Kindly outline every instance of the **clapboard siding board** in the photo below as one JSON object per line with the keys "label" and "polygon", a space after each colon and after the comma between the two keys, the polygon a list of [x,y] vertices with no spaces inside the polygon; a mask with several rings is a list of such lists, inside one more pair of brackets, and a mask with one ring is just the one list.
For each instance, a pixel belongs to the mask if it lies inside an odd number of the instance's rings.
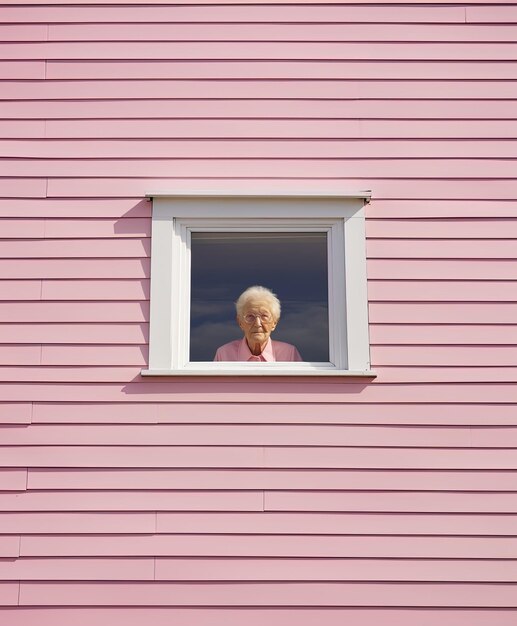
{"label": "clapboard siding board", "polygon": [[[517,188],[514,177],[517,154],[517,2],[445,2],[296,1],[158,2],[13,0],[3,7],[0,43],[0,399],[0,621],[16,626],[110,623],[200,626],[274,623],[434,626],[438,620],[458,626],[513,626],[517,615],[517,390]],[[141,378],[148,359],[151,203],[143,198],[150,191],[327,193],[330,189],[344,192],[371,188],[374,201],[366,207],[367,257],[372,380]]]}
{"label": "clapboard siding board", "polygon": [[[209,404],[221,402],[240,403],[255,402],[260,391],[261,402],[296,402],[300,400],[299,394],[303,392],[305,402],[328,404],[401,403],[401,393],[407,403],[465,404],[515,404],[517,400],[517,390],[511,382],[496,383],[492,382],[467,381],[446,383],[442,382],[426,383],[419,382],[409,383],[393,382],[386,384],[375,382],[368,386],[358,381],[322,383],[314,380],[307,389],[307,384],[298,380],[254,382],[250,383],[225,377],[224,381],[206,382],[201,379],[188,381],[180,380],[155,382],[144,379],[132,380],[123,384],[117,383],[67,382],[63,385],[39,382],[24,382],[0,383],[0,400],[8,402],[46,402],[67,401],[89,402],[93,401],[130,403],[135,401],[137,393],[139,401],[152,403],[161,402],[197,402]],[[203,394],[198,393],[199,383],[203,383]]]}
{"label": "clapboard siding board", "polygon": [[457,43],[453,46],[448,43],[427,43],[367,42],[339,43],[313,42],[309,40],[302,42],[286,42],[256,41],[251,48],[247,41],[233,42],[180,42],[172,41],[134,42],[97,42],[95,46],[85,47],[82,42],[2,43],[0,47],[0,60],[32,60],[36,59],[55,60],[150,60],[240,60],[321,60],[325,61],[358,60],[395,60],[414,61],[423,59],[427,61],[517,61],[517,45],[513,43]]}
{"label": "clapboard siding board", "polygon": [[149,536],[139,535],[111,536],[81,536],[63,535],[41,536],[25,535],[21,537],[20,556],[150,556],[154,556],[158,552],[164,556],[263,557],[333,557],[396,558],[485,558],[514,559],[517,548],[515,537],[441,537],[330,536],[240,535],[226,536],[223,543],[219,535],[162,535]]}
{"label": "clapboard siding board", "polygon": [[465,405],[462,412],[458,412],[457,407],[446,405],[439,406],[414,404],[382,405],[356,405],[345,413],[340,405],[328,405],[323,413],[314,410],[313,406],[300,402],[287,405],[273,403],[244,405],[221,403],[211,406],[209,410],[195,403],[172,405],[166,403],[153,405],[139,402],[123,405],[114,403],[104,404],[96,402],[82,403],[59,402],[55,403],[34,403],[32,407],[32,423],[98,423],[102,424],[163,423],[193,424],[197,423],[252,424],[270,423],[275,424],[382,424],[449,426],[454,425],[482,426],[517,425],[517,418],[511,405],[496,404],[489,406],[482,406],[471,403]]}
{"label": "clapboard siding board", "polygon": [[[56,558],[45,559],[37,558],[22,558],[10,561],[0,561],[0,580],[16,578],[20,580],[57,580],[66,581],[70,580],[115,581],[123,581],[134,580],[139,581],[154,580],[154,571],[155,567],[154,558],[96,558],[92,559],[84,558],[66,558],[62,559]],[[492,571],[487,573],[486,580],[508,580],[511,576],[511,568],[503,567],[498,568],[496,564]]]}
{"label": "clapboard siding board", "polygon": [[[92,139],[84,138],[72,142],[60,139],[49,139],[43,144],[37,140],[9,139],[0,140],[0,149],[5,157],[20,159],[38,158],[43,159],[87,159],[98,158],[100,154],[103,159],[119,159],[135,154],[142,160],[153,157],[156,163],[158,159],[217,158],[277,158],[292,159],[304,155],[308,158],[346,159],[405,158],[492,159],[500,161],[517,157],[517,141],[511,139],[487,140],[455,140],[451,139],[414,141],[395,139],[361,141],[357,139],[325,140],[316,139],[260,140],[201,140],[193,142],[187,139]],[[79,217],[111,217],[108,211],[123,204],[118,200],[107,202],[104,214],[94,210],[99,201],[91,200],[91,213],[85,213]],[[376,201],[375,208],[379,210],[379,218],[395,216],[393,210],[387,211],[388,204]],[[70,212],[67,217],[75,217],[72,208],[81,208],[81,201],[73,200],[70,204]],[[46,201],[47,209],[55,211],[59,206],[59,201]],[[470,112],[474,117],[478,101],[462,115],[464,119]],[[37,202],[25,203],[26,210],[31,206],[37,208]],[[19,100],[14,103],[16,110],[24,108]],[[417,102],[411,101],[413,114],[418,108]],[[454,205],[445,216],[454,217]],[[114,110],[120,110],[121,102],[114,102]],[[499,216],[487,211],[483,216]],[[127,208],[136,209],[127,202]],[[419,217],[414,211],[410,216]],[[439,106],[435,100],[432,107]],[[429,209],[440,209],[431,205]],[[511,100],[509,106],[515,107]],[[84,106],[91,107],[87,101]],[[497,206],[492,202],[493,210]],[[115,215],[121,217],[121,211]],[[145,208],[142,202],[140,208]]]}
{"label": "clapboard siding board", "polygon": [[[163,60],[157,61],[140,60],[136,64],[129,61],[68,61],[51,60],[46,62],[47,77],[52,80],[75,79],[145,78],[166,79],[208,79],[216,77],[223,79],[272,79],[317,79],[319,75],[324,79],[387,79],[404,80],[424,78],[428,80],[439,79],[471,80],[492,78],[502,80],[515,78],[515,64],[502,61],[493,61],[486,63],[482,61],[463,62],[459,61],[414,61],[410,62],[396,61],[346,61],[336,60],[331,62],[319,61],[265,61],[261,60],[250,62],[244,60],[234,61],[211,61],[208,65],[206,60],[180,61]],[[15,74],[15,67],[7,64],[23,63],[23,61],[5,61],[7,78]],[[34,67],[31,63],[27,78],[35,77],[39,66]]]}
{"label": "clapboard siding board", "polygon": [[488,89],[491,98],[516,99],[517,87],[514,81],[499,80],[495,77],[475,80],[463,77],[455,83],[447,79],[428,81],[418,77],[413,80],[388,80],[382,76],[370,82],[343,77],[331,80],[325,79],[298,80],[287,77],[281,80],[274,80],[267,77],[259,81],[247,77],[240,82],[211,77],[199,79],[161,80],[143,78],[130,80],[121,79],[83,80],[78,77],[64,80],[26,81],[6,80],[0,95],[0,100],[44,100],[63,101],[81,99],[92,101],[107,99],[134,99],[136,95],[141,99],[194,98],[221,98],[225,99],[240,98],[266,98],[303,99],[343,99],[364,98],[391,99],[414,98],[419,100],[423,98],[454,100],[473,98],[486,99]]}
{"label": "clapboard siding board", "polygon": [[108,22],[133,22],[137,23],[158,22],[188,23],[193,22],[225,23],[232,22],[306,22],[310,23],[327,22],[349,22],[424,23],[464,23],[466,15],[463,7],[405,7],[401,9],[396,7],[354,6],[327,7],[323,14],[319,6],[259,6],[255,5],[245,6],[216,5],[212,6],[163,6],[155,5],[151,11],[145,6],[118,7],[114,6],[52,6],[40,7],[35,5],[31,7],[6,7],[3,11],[3,20],[7,23],[17,22],[26,23],[51,22],[55,23]]}
{"label": "clapboard siding board", "polygon": [[465,536],[488,535],[513,536],[517,515],[507,514],[471,514],[359,513],[308,513],[260,512],[133,512],[128,513],[102,512],[1,512],[0,517],[0,526],[2,533],[13,535],[28,535],[42,533],[47,535],[88,534],[117,535],[122,531],[126,534],[215,533],[222,535],[229,534],[286,535],[390,535],[394,534],[448,536],[460,535]]}
{"label": "clapboard siding board", "polygon": [[20,582],[20,605],[36,606],[61,604],[75,606],[93,605],[102,606],[204,606],[290,606],[321,606],[322,603],[329,606],[433,606],[482,607],[515,607],[515,584],[489,585],[449,584],[357,583],[353,584],[341,583],[238,583],[200,584],[155,582],[151,585],[143,583],[113,583],[107,586],[100,583],[69,583],[65,586],[67,593],[63,595],[63,586],[58,583],[42,583]]}
{"label": "clapboard siding board", "polygon": [[3,166],[5,175],[35,176],[64,177],[136,177],[142,178],[167,175],[172,172],[176,177],[211,176],[228,176],[231,171],[233,177],[258,177],[288,176],[294,170],[298,176],[307,176],[333,178],[357,178],[362,176],[366,178],[397,177],[403,170],[405,179],[433,179],[448,176],[454,178],[475,179],[482,175],[486,179],[513,179],[515,172],[515,160],[507,159],[405,159],[388,161],[371,159],[365,164],[362,160],[342,159],[312,159],[300,154],[300,159],[199,159],[121,160],[87,159],[60,160],[4,159]]}
{"label": "clapboard siding board", "polygon": [[0,341],[5,344],[10,343],[21,344],[28,343],[65,345],[70,344],[82,344],[86,345],[109,344],[119,345],[147,344],[148,340],[148,323],[119,323],[115,325],[111,322],[105,323],[38,323],[22,324],[14,323],[0,324]]}
{"label": "clapboard siding board", "polygon": [[[263,511],[263,493],[259,491],[240,491],[168,492],[146,490],[148,491],[68,492],[34,491],[17,494],[15,499],[10,492],[0,502],[1,510],[6,512],[27,511],[121,511],[192,511]],[[499,504],[499,508],[511,508],[511,504]],[[158,536],[152,534],[151,539]]]}
{"label": "clapboard siding board", "polygon": [[21,580],[106,581],[151,580],[176,581],[180,578],[185,581],[268,581],[273,579],[279,581],[378,581],[439,582],[445,579],[450,582],[496,582],[517,583],[517,566],[514,561],[486,560],[367,559],[294,559],[282,558],[266,559],[241,558],[235,559],[213,558],[151,558],[147,557],[77,558],[38,558],[24,557],[16,560],[0,562],[0,579],[17,578]]}
{"label": "clapboard siding board", "polygon": [[[320,428],[316,426],[220,425],[178,425],[170,424],[136,425],[123,427],[114,425],[97,426],[91,425],[58,425],[34,424],[29,427],[5,427],[2,432],[2,444],[7,445],[207,445],[213,446],[224,445],[250,446],[255,445],[334,446],[368,446],[451,447],[471,447],[474,434],[471,428],[454,426],[442,428],[422,427],[334,426]],[[482,429],[483,437],[488,437],[492,446],[517,447],[517,429],[498,427],[494,430]]]}
{"label": "clapboard siding board", "polygon": [[[412,120],[370,119],[361,120],[353,119],[267,119],[253,118],[249,120],[241,119],[161,119],[145,118],[136,123],[130,119],[57,120],[53,118],[46,123],[46,134],[49,139],[76,138],[186,138],[197,139],[216,138],[221,139],[242,138],[329,139],[374,139],[378,138],[393,139],[431,139],[436,138],[473,139],[515,139],[517,135],[517,119],[506,120],[490,119],[481,122],[477,120]],[[39,132],[38,121],[32,119],[34,136]],[[24,122],[17,121],[21,126]]]}
{"label": "clapboard siding board", "polygon": [[427,472],[351,471],[308,471],[304,470],[266,471],[247,471],[187,470],[111,470],[101,469],[75,470],[29,469],[27,480],[27,489],[61,490],[72,489],[78,490],[89,489],[102,490],[125,489],[202,489],[278,489],[302,491],[323,489],[332,490],[413,490],[417,488],[421,491],[510,491],[515,489],[516,474],[512,472],[494,472],[481,476],[476,472]]}
{"label": "clapboard siding board", "polygon": [[[150,274],[150,258],[117,258],[108,260],[101,258],[50,258],[0,259],[0,279],[144,279],[148,279]],[[23,313],[24,307],[33,308],[26,302],[19,311],[20,315],[17,319],[18,311],[12,321],[32,321],[36,322],[53,321],[88,321],[71,319],[67,320],[51,319],[47,320],[44,312],[45,308],[53,309],[55,305],[45,304],[39,311],[43,314],[33,319],[26,319]],[[134,320],[114,317],[107,320],[110,321],[117,320],[121,322]],[[0,321],[8,321],[1,316],[0,312]],[[147,317],[138,321],[148,321]],[[9,305],[3,305],[9,310]],[[102,321],[93,319],[89,321]]]}
{"label": "clapboard siding board", "polygon": [[[324,23],[300,24],[293,23],[285,24],[263,23],[247,24],[218,23],[216,31],[210,24],[200,23],[184,23],[179,26],[174,23],[106,24],[101,22],[94,24],[50,24],[48,30],[49,41],[194,41],[304,41],[308,42],[321,41],[343,42],[352,41],[462,42],[515,42],[516,29],[514,25],[500,24],[495,25],[475,24],[450,24],[446,27],[434,24],[412,24],[392,23],[387,31],[385,24],[363,23],[359,29],[356,24],[345,23],[337,24]],[[39,33],[37,25],[27,29],[28,41],[39,39],[35,36],[31,38],[32,33]],[[5,26],[6,40],[13,27]]]}
{"label": "clapboard siding board", "polygon": [[99,198],[86,200],[74,198],[58,199],[44,197],[46,198],[0,198],[0,217],[5,218],[48,218],[121,218],[130,211],[132,217],[149,218],[151,214],[151,204],[148,200],[140,198],[113,199]]}
{"label": "clapboard siding board", "polygon": [[11,258],[23,259],[38,258],[76,258],[80,257],[91,258],[92,249],[94,245],[99,258],[145,258],[150,256],[150,238],[122,238],[109,239],[62,239],[58,240],[49,238],[30,240],[26,239],[0,240],[0,259]]}
{"label": "clapboard siding board", "polygon": [[268,607],[211,607],[208,612],[206,608],[187,607],[179,608],[169,606],[137,607],[92,607],[88,606],[74,607],[26,607],[20,606],[15,611],[8,609],[0,610],[0,614],[9,619],[12,626],[38,626],[44,619],[51,619],[56,626],[66,626],[71,623],[80,626],[87,626],[106,617],[129,626],[138,626],[142,623],[152,623],[156,626],[168,626],[172,620],[190,626],[205,626],[215,623],[227,626],[239,626],[244,622],[250,626],[259,626],[266,621],[282,622],[287,616],[301,626],[313,626],[323,621],[330,626],[338,626],[345,621],[351,621],[357,626],[368,626],[380,618],[384,620],[391,620],[401,626],[410,626],[418,622],[421,626],[434,626],[437,619],[454,623],[460,619],[470,626],[485,626],[487,617],[493,626],[514,626],[517,610],[508,608],[489,609],[447,608],[364,608],[346,608],[284,607],[280,608]]}
{"label": "clapboard siding board", "polygon": [[226,469],[230,468],[325,469],[448,470],[491,470],[512,471],[517,469],[517,453],[515,449],[480,449],[456,448],[446,449],[424,448],[321,448],[273,447],[269,448],[225,446],[117,446],[40,446],[2,446],[3,466],[7,467],[122,468],[203,468]]}

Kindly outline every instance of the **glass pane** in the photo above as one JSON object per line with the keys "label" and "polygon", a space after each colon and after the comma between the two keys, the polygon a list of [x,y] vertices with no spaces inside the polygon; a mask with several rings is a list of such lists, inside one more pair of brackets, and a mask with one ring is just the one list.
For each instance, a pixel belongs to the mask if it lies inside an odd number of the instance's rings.
{"label": "glass pane", "polygon": [[241,293],[250,286],[261,285],[276,293],[281,302],[282,311],[281,319],[271,336],[273,340],[286,342],[295,345],[304,361],[325,362],[329,361],[327,234],[319,232],[295,232],[291,233],[245,232],[234,233],[193,232],[191,239],[191,361],[212,361],[218,347],[233,340],[242,338],[243,334],[236,321],[235,302]]}

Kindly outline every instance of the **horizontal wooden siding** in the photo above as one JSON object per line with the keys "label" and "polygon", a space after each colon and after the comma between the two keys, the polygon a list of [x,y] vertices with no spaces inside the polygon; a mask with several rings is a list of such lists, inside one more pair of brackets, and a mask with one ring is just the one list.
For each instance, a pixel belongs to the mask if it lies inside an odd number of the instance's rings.
{"label": "horizontal wooden siding", "polygon": [[[517,3],[449,2],[230,2],[53,2],[11,2],[0,9],[0,400],[0,620],[10,626],[112,624],[261,625],[266,621],[304,626],[354,624],[513,626],[517,618],[517,182]],[[144,380],[139,376],[148,359],[150,204],[142,196],[151,189],[247,190],[250,186],[265,192],[373,189],[373,201],[367,208],[368,285],[372,366],[378,374],[373,382]]]}

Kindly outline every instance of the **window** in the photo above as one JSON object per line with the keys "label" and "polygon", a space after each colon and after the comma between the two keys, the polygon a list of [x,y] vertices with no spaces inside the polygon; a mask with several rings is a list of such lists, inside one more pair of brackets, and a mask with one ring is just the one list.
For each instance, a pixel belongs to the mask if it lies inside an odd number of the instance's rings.
{"label": "window", "polygon": [[[149,369],[142,371],[142,375],[339,375],[370,376],[367,310],[364,205],[370,194],[366,192],[345,196],[262,196],[149,194],[153,201],[151,268],[151,301]],[[263,285],[277,294],[282,304],[282,315],[272,338],[296,346],[303,362],[276,361],[272,362],[213,361],[216,348],[243,336],[235,318],[235,301],[243,290],[253,285]]]}

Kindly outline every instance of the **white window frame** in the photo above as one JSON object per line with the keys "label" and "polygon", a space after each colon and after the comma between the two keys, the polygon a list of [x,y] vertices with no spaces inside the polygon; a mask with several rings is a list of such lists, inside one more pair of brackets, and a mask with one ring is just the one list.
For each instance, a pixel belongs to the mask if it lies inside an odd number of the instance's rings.
{"label": "white window frame", "polygon": [[[141,371],[144,376],[201,375],[258,376],[375,376],[370,367],[368,320],[364,205],[370,201],[370,191],[350,194],[300,195],[189,194],[158,192],[146,194],[153,201],[152,220],[149,368]],[[329,362],[269,363],[259,362],[189,362],[190,306],[190,232],[207,232],[268,232],[324,232],[328,233]],[[236,325],[236,339],[239,333]]]}

